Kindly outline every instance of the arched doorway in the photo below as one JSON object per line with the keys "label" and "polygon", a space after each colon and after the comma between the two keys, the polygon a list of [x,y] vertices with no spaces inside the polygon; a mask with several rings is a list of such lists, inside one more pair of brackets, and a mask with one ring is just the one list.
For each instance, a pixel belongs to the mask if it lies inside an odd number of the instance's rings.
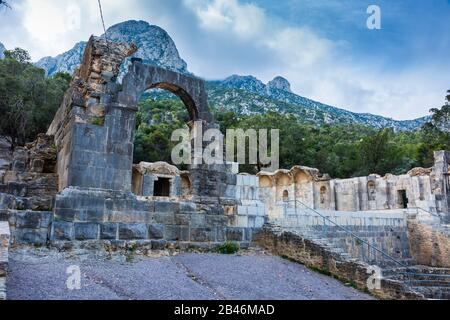
{"label": "arched doorway", "polygon": [[[134,60],[123,80],[122,89],[117,96],[118,104],[136,112],[139,99],[143,93],[150,89],[164,89],[174,94],[180,98],[186,108],[189,115],[189,120],[188,124],[192,131],[194,121],[202,123],[202,133],[211,128],[217,128],[213,121],[213,117],[209,110],[204,81],[198,78],[181,74],[168,70],[153,66],[143,64],[138,60]],[[187,167],[190,173],[191,185],[191,190],[193,195],[219,197],[224,193],[226,182],[226,165],[215,165],[213,169],[206,165],[191,164]]]}

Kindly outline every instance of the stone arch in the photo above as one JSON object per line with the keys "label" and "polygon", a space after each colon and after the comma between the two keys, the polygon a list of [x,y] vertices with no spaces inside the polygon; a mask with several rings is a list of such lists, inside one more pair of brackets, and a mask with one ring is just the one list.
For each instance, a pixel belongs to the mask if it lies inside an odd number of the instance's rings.
{"label": "stone arch", "polygon": [[212,115],[209,110],[205,88],[205,84],[203,80],[195,77],[182,74],[158,67],[141,63],[139,60],[134,60],[123,80],[122,85],[122,90],[118,95],[118,103],[123,106],[136,109],[140,96],[147,90],[157,88],[166,90],[178,96],[182,101],[186,107],[191,121],[203,120],[208,123],[213,121]]}
{"label": "stone arch", "polygon": [[[198,78],[190,75],[182,74],[158,67],[144,64],[138,59],[133,59],[132,63],[129,68],[128,72],[123,79],[121,91],[117,93],[117,106],[133,113],[137,111],[137,107],[139,99],[144,92],[153,88],[158,88],[167,90],[178,96],[183,102],[189,114],[190,120],[187,124],[192,131],[195,127],[194,122],[201,122],[201,133],[211,128],[219,128],[214,122],[208,104],[204,80]],[[217,165],[213,168],[203,165],[193,164],[189,166],[191,187],[192,195],[219,197],[224,193],[226,181],[225,174],[226,168],[225,164],[221,166]],[[221,176],[215,185],[210,182],[213,176]],[[207,145],[204,141],[203,148]],[[134,117],[131,123],[134,123]],[[134,132],[134,126],[131,130]]]}
{"label": "stone arch", "polygon": [[[54,136],[58,154],[57,165],[59,192],[68,187],[92,188],[125,192],[131,191],[134,142],[136,118],[139,98],[147,89],[158,88],[168,90],[180,97],[187,109],[191,120],[188,124],[191,129],[196,128],[191,121],[199,121],[203,132],[211,128],[218,128],[209,110],[204,81],[191,75],[182,74],[151,65],[144,64],[138,59],[133,59],[121,84],[117,83],[120,67],[125,58],[137,51],[136,46],[124,43],[108,42],[101,38],[91,37],[86,47],[80,69],[76,72],[62,104],[46,134]],[[203,164],[189,166],[192,195],[218,198],[225,193],[227,167],[224,163],[211,168]],[[215,183],[210,183],[216,176]]]}

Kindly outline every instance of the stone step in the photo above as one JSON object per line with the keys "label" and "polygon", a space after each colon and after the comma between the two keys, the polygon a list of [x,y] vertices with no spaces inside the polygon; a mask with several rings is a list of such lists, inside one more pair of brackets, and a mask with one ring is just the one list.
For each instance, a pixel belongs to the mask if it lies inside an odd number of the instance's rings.
{"label": "stone step", "polygon": [[412,280],[406,279],[405,282],[414,287],[432,287],[449,288],[450,290],[450,282],[439,280],[418,280],[414,279]]}
{"label": "stone step", "polygon": [[416,287],[411,287],[412,290],[419,293],[423,294],[427,299],[446,300],[450,300],[450,288],[446,287],[442,288],[443,287],[428,287],[418,286]]}

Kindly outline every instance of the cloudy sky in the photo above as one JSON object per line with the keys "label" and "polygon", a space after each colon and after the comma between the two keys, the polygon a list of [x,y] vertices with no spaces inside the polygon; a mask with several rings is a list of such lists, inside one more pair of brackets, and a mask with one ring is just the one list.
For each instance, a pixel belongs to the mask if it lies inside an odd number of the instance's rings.
{"label": "cloudy sky", "polygon": [[[173,38],[190,71],[207,79],[222,79],[232,74],[253,75],[266,82],[278,75],[284,76],[291,82],[293,91],[304,96],[353,111],[379,114],[397,119],[411,119],[428,114],[429,108],[442,106],[446,90],[450,88],[450,0],[282,0],[115,0],[101,0],[107,26],[130,19],[144,20],[164,28]],[[35,61],[44,56],[55,55],[71,49],[76,42],[87,39],[92,34],[102,34],[97,0],[9,0],[14,10],[0,9],[0,40],[7,48],[20,47],[28,49]],[[368,5],[378,5],[381,10],[381,30],[369,30],[366,26]]]}

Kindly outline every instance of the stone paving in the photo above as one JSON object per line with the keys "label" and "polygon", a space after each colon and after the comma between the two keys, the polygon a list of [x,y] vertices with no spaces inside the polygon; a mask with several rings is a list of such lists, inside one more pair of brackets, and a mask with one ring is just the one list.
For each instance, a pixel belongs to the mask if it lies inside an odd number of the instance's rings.
{"label": "stone paving", "polygon": [[[199,254],[189,253],[171,256],[165,255],[150,257],[134,257],[131,263],[121,259],[106,260],[80,256],[70,257],[44,252],[39,254],[16,250],[10,254],[10,269],[7,280],[7,298],[11,300],[61,300],[72,299],[79,300],[94,299],[105,300],[109,299],[132,300],[200,300],[220,300],[225,299],[236,300],[247,299],[262,300],[266,299],[281,300],[289,299],[300,300],[330,300],[334,299],[353,300],[364,300],[373,298],[336,280],[309,270],[301,265],[259,252],[247,252],[237,255]],[[81,271],[81,290],[68,290],[66,283],[69,276],[66,272],[68,267],[74,265],[79,266]]]}

